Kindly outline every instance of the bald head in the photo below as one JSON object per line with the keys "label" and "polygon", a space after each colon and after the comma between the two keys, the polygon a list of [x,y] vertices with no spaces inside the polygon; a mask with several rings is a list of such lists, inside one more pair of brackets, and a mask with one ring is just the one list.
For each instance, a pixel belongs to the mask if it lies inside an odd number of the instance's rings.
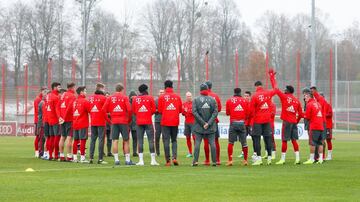
{"label": "bald head", "polygon": [[186,95],[186,101],[192,101],[192,94],[189,92],[187,92]]}
{"label": "bald head", "polygon": [[160,96],[164,94],[164,90],[162,89],[160,89],[159,92],[158,96],[159,95]]}

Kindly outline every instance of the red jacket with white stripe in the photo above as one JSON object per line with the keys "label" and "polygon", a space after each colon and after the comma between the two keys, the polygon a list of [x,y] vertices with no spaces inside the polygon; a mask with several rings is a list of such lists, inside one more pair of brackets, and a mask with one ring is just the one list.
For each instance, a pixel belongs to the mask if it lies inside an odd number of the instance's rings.
{"label": "red jacket with white stripe", "polygon": [[89,127],[89,103],[85,96],[81,95],[79,95],[77,99],[74,101],[73,106],[73,129],[76,130],[84,129]]}
{"label": "red jacket with white stripe", "polygon": [[182,114],[185,118],[185,123],[188,124],[194,124],[195,120],[195,118],[192,112],[192,101],[188,101],[184,103],[183,102],[182,110]]}
{"label": "red jacket with white stripe", "polygon": [[153,97],[148,95],[141,95],[134,97],[132,101],[132,110],[136,117],[136,124],[139,125],[148,125],[152,124],[152,115],[155,114],[156,110],[156,107],[155,102]]}
{"label": "red jacket with white stripe", "polygon": [[38,112],[39,104],[42,100],[42,93],[41,93],[35,98],[34,102],[33,106],[34,104],[34,122],[35,124],[38,123]]}
{"label": "red jacket with white stripe", "polygon": [[60,113],[58,110],[58,103],[60,99],[59,98],[59,93],[57,90],[53,90],[49,95],[48,99],[47,103],[48,101],[46,112],[47,110],[47,116],[49,125],[52,126],[60,123],[59,122]]}
{"label": "red jacket with white stripe", "polygon": [[240,96],[234,96],[227,100],[226,105],[226,115],[230,116],[230,123],[234,122],[235,121],[244,121],[244,124],[249,115],[249,102],[244,98]]}
{"label": "red jacket with white stripe", "polygon": [[309,120],[309,129],[310,131],[315,130],[320,130],[320,131],[324,130],[324,123],[323,125],[324,120],[322,114],[322,110],[321,106],[315,99],[311,98],[306,105],[306,109],[304,117],[305,118]]}
{"label": "red jacket with white stripe", "polygon": [[252,96],[250,104],[250,108],[254,123],[257,124],[270,123],[272,118],[272,109],[270,108],[271,102],[271,98],[275,95],[275,91],[271,91],[265,90],[261,87],[257,87],[255,94]]}
{"label": "red jacket with white stripe", "polygon": [[74,90],[69,89],[68,91],[62,94],[64,95],[60,96],[60,100],[58,106],[60,113],[60,117],[66,122],[71,122],[73,119],[73,113],[72,115],[73,109],[73,102],[74,102],[76,98]]}
{"label": "red jacket with white stripe", "polygon": [[131,116],[132,114],[130,102],[128,97],[124,95],[120,92],[115,92],[114,94],[108,97],[102,109],[102,110],[106,115],[106,113],[110,113],[111,121],[112,124],[128,124],[131,120]]}
{"label": "red jacket with white stripe", "polygon": [[162,114],[161,125],[164,126],[178,126],[179,124],[179,115],[182,111],[182,102],[180,96],[174,93],[173,88],[166,88],[164,94],[159,97],[158,104],[158,112]]}
{"label": "red jacket with white stripe", "polygon": [[303,114],[301,104],[299,100],[292,94],[284,93],[279,90],[280,89],[275,89],[276,93],[279,97],[282,105],[281,117],[280,118],[284,121],[295,124],[298,123],[303,116]]}
{"label": "red jacket with white stripe", "polygon": [[91,126],[106,126],[106,120],[109,120],[106,118],[108,118],[106,114],[102,109],[106,101],[106,97],[104,95],[100,94],[94,94],[89,97],[88,96],[89,105],[89,109],[91,121]]}

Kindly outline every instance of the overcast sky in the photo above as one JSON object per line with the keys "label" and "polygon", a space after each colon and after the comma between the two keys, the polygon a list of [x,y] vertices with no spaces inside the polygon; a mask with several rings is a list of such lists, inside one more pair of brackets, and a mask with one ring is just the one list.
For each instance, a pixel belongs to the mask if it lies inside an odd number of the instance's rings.
{"label": "overcast sky", "polygon": [[[242,19],[248,26],[253,27],[257,18],[259,18],[265,11],[270,10],[280,13],[284,13],[288,15],[293,16],[298,13],[306,13],[310,14],[311,10],[311,0],[234,0],[237,4],[238,9],[241,13]],[[334,32],[340,31],[350,26],[355,20],[360,21],[359,5],[360,1],[354,0],[316,0],[316,7],[329,16],[329,18],[326,22],[326,25]],[[123,20],[126,12],[131,18],[131,23],[136,23],[137,16],[143,12],[146,7],[146,4],[155,0],[101,0],[99,5],[103,8],[112,12],[121,20]],[[214,4],[219,0],[203,0],[210,4]]]}
{"label": "overcast sky", "polygon": [[[267,10],[271,10],[280,13],[284,13],[290,16],[293,16],[298,13],[306,13],[310,14],[311,10],[311,0],[235,0],[243,21],[249,26],[253,28],[256,20]],[[360,22],[359,1],[355,0],[316,0],[316,7],[329,16],[328,20],[325,22],[332,32],[338,32],[350,26],[356,20]],[[146,5],[155,0],[100,0],[98,5],[104,9],[114,13],[121,22],[124,20],[124,16],[128,16],[128,22],[133,25],[137,23],[140,15],[145,11]],[[0,7],[5,7],[14,1],[4,0],[0,0]],[[70,8],[76,0],[64,0]],[[214,4],[219,0],[202,0],[208,2],[210,6]],[[30,2],[33,0],[21,0],[26,2]]]}

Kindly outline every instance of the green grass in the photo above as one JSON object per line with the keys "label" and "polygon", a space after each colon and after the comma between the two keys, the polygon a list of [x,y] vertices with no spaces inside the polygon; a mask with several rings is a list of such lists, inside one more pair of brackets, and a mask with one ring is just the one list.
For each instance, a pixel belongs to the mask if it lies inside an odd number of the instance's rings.
{"label": "green grass", "polygon": [[[360,158],[358,134],[354,140],[349,140],[346,135],[341,135],[334,142],[334,160],[321,165],[293,165],[294,157],[291,144],[288,145],[287,165],[281,166],[276,165],[255,167],[249,166],[245,167],[240,165],[241,159],[235,158],[235,165],[231,167],[222,166],[218,167],[190,167],[191,159],[185,158],[186,148],[184,139],[179,140],[179,160],[181,164],[179,167],[164,167],[163,151],[158,161],[163,165],[157,167],[149,167],[149,152],[145,153],[147,166],[141,167],[128,167],[122,166],[113,168],[113,159],[107,158],[109,165],[97,165],[51,162],[41,160],[33,158],[33,138],[27,137],[0,137],[0,201],[154,201],[290,201],[359,201],[360,195]],[[306,141],[302,141],[300,146],[301,158],[304,162],[308,157],[308,147]],[[222,140],[221,145],[222,163],[226,163],[227,157],[226,140]],[[235,146],[235,157],[240,153],[240,146],[238,142]],[[24,172],[26,168],[32,168],[37,172]],[[278,142],[278,151],[280,148],[280,142]],[[279,159],[280,152],[276,155]]]}

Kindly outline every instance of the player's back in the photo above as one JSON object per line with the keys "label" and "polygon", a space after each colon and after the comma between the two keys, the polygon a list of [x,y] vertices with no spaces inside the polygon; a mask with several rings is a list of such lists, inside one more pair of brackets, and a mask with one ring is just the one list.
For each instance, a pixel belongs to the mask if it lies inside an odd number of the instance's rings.
{"label": "player's back", "polygon": [[161,95],[159,98],[159,112],[162,114],[161,125],[166,126],[178,126],[179,124],[179,115],[182,111],[182,102],[180,96],[174,93],[172,88],[166,88],[165,90],[165,94]]}
{"label": "player's back", "polygon": [[106,99],[105,95],[96,93],[88,97],[89,105],[89,106],[91,121],[91,125],[94,126],[105,126],[106,124],[105,115],[102,109],[106,101]]}
{"label": "player's back", "polygon": [[230,122],[237,121],[245,121],[248,116],[249,111],[248,106],[249,104],[247,100],[239,96],[234,96],[227,100],[226,105],[226,113],[229,117],[230,115]]}
{"label": "player's back", "polygon": [[136,124],[139,125],[145,125],[152,124],[152,116],[156,111],[156,107],[155,102],[152,96],[146,95],[140,95],[133,98],[132,106],[133,112],[136,116]]}
{"label": "player's back", "polygon": [[129,123],[129,119],[131,119],[131,108],[130,103],[128,97],[124,95],[120,92],[117,92],[112,95],[108,97],[103,107],[105,111],[106,112],[110,113],[110,116],[113,124],[127,124]]}

